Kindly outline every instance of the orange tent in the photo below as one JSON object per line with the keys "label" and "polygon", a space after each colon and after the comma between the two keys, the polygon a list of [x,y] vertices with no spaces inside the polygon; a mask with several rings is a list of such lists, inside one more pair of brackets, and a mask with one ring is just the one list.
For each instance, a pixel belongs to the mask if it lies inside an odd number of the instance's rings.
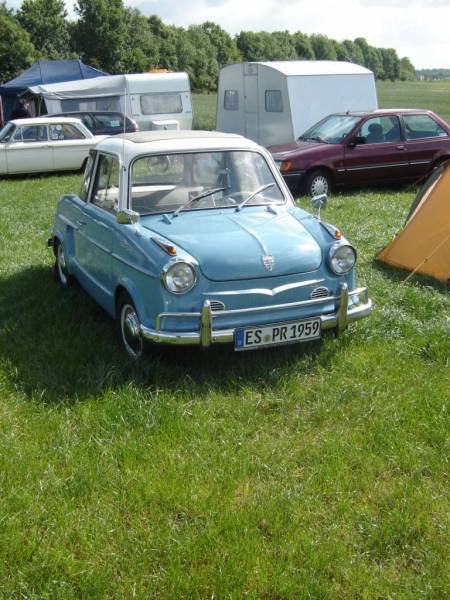
{"label": "orange tent", "polygon": [[401,268],[411,271],[410,277],[416,272],[431,276],[441,281],[446,282],[450,281],[450,160],[438,167],[428,179],[412,204],[404,229],[382,251],[377,257],[382,261],[392,266]]}

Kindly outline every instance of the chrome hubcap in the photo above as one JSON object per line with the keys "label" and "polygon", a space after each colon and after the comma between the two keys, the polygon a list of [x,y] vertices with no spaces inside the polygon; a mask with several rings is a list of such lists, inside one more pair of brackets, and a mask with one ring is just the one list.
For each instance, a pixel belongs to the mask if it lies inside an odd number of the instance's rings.
{"label": "chrome hubcap", "polygon": [[133,306],[127,304],[123,306],[121,316],[121,327],[123,343],[128,354],[135,359],[140,357],[142,353],[143,344],[140,329],[140,322]]}
{"label": "chrome hubcap", "polygon": [[326,193],[328,193],[328,183],[327,179],[323,176],[319,175],[312,180],[311,185],[311,195],[314,196]]}
{"label": "chrome hubcap", "polygon": [[58,246],[57,255],[57,259],[58,273],[61,283],[66,284],[67,284],[66,267],[66,265],[64,251],[61,243]]}

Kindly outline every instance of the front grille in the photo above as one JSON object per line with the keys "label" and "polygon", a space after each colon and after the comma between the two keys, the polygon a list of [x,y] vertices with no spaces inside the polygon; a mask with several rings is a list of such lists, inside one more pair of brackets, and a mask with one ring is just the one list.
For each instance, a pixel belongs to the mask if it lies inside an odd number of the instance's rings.
{"label": "front grille", "polygon": [[214,312],[218,312],[223,311],[225,310],[225,306],[223,302],[215,300],[211,300],[213,301],[210,301],[211,311]]}
{"label": "front grille", "polygon": [[326,297],[330,295],[330,292],[328,288],[324,287],[317,287],[311,292],[310,297],[312,299]]}

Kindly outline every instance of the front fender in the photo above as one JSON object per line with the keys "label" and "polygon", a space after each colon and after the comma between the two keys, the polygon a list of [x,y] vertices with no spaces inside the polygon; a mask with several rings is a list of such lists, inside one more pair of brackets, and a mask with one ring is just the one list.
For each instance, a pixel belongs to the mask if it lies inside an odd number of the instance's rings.
{"label": "front fender", "polygon": [[115,291],[115,297],[113,317],[117,319],[117,300],[122,290],[124,290],[128,293],[132,300],[137,311],[139,318],[142,322],[146,313],[143,299],[136,284],[128,277],[122,277],[117,283]]}

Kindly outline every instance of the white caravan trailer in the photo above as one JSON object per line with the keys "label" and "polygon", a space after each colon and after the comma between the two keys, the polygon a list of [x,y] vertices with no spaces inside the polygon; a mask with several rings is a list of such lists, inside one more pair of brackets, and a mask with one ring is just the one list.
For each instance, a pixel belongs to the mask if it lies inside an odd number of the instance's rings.
{"label": "white caravan trailer", "polygon": [[241,134],[264,146],[287,143],[295,140],[311,126],[329,114],[336,112],[372,110],[378,108],[377,97],[373,72],[353,63],[334,61],[278,61],[276,62],[253,62],[233,64],[221,69],[219,77],[216,128],[220,131]]}
{"label": "white caravan trailer", "polygon": [[77,111],[109,110],[122,112],[137,122],[141,130],[176,129],[192,129],[192,107],[189,77],[185,72],[180,73],[154,73],[115,75],[82,80],[30,87],[31,92],[41,96],[45,102],[48,114]]}

